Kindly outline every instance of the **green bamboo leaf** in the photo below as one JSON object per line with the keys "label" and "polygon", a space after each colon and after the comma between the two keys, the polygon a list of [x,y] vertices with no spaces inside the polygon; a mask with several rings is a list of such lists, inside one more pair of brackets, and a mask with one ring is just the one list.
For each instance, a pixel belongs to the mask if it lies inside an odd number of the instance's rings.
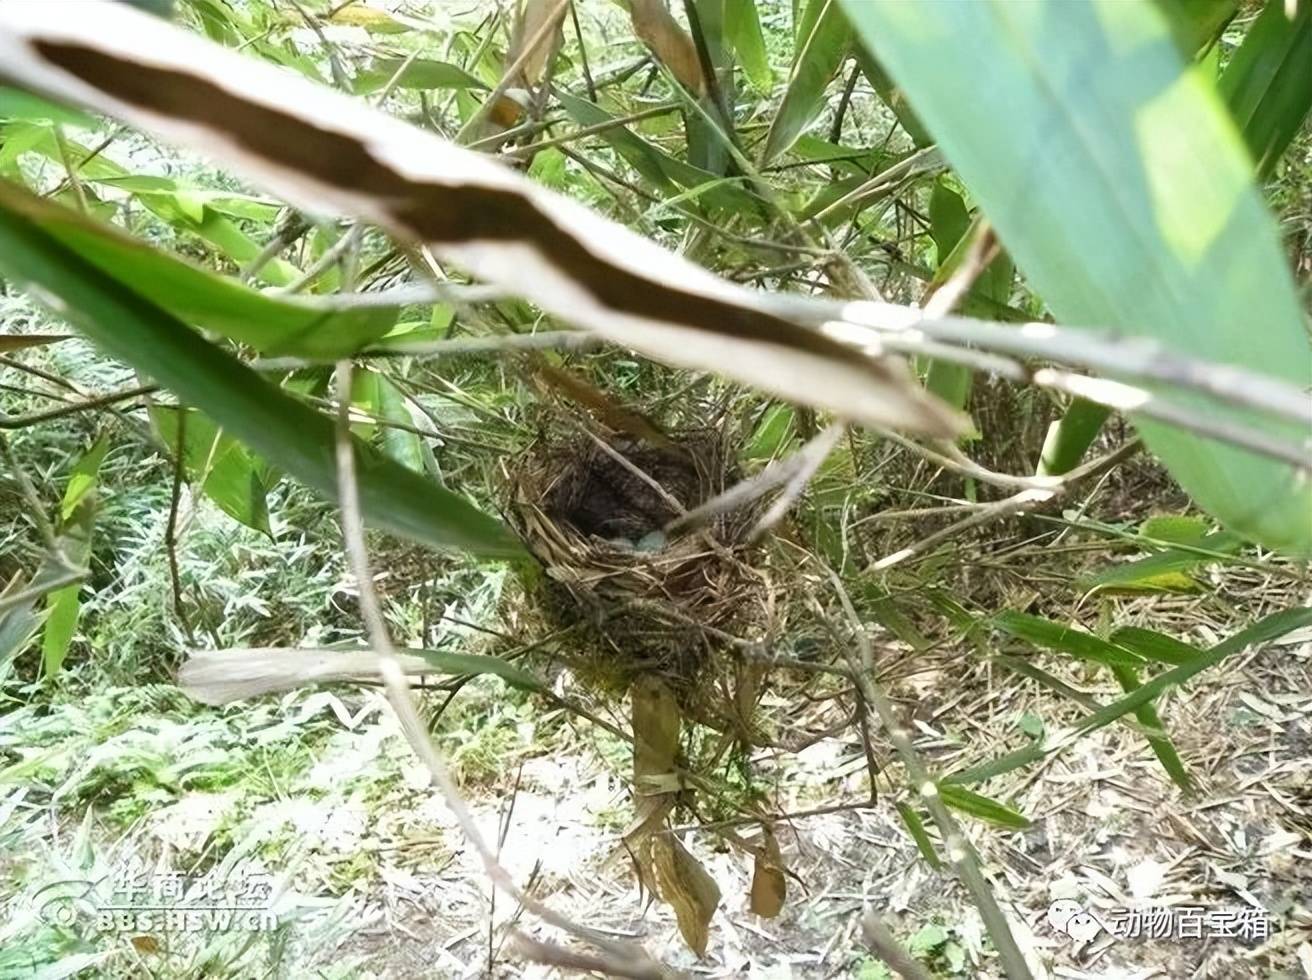
{"label": "green bamboo leaf", "polygon": [[1221,76],[1218,85],[1253,157],[1259,178],[1267,177],[1299,131],[1312,108],[1312,3],[1299,3],[1292,19],[1286,12],[1287,5],[1279,0],[1271,0],[1256,20]]}
{"label": "green bamboo leaf", "polygon": [[[1148,703],[1136,709],[1134,713],[1137,721],[1146,731],[1146,739],[1168,775],[1184,792],[1191,793],[1194,789],[1192,781],[1178,752],[1162,724],[1155,705]],[[1112,671],[1125,693],[1131,693],[1141,686],[1137,671],[1131,667],[1113,667]]]}
{"label": "green bamboo leaf", "polygon": [[[226,434],[209,418],[198,410],[187,410],[183,455],[187,474],[219,508],[239,522],[272,537],[266,494],[278,483],[279,475],[264,460],[251,453],[239,442]],[[177,445],[180,409],[169,406],[151,406],[150,415],[164,444],[172,453]]]}
{"label": "green bamboo leaf", "polygon": [[[0,191],[0,269],[44,297],[52,298],[59,314],[106,351],[174,391],[182,400],[205,411],[218,425],[329,498],[337,499],[334,422],[280,391],[231,356],[196,335],[182,323],[62,245],[21,210],[11,206],[12,194]],[[439,548],[465,550],[490,557],[522,557],[523,547],[508,529],[460,497],[388,460],[357,441],[354,447],[363,515],[373,525]]]}
{"label": "green bamboo leaf", "polygon": [[[1016,4],[1001,0],[964,3],[842,2],[859,33],[900,85],[1029,280],[1060,320],[1147,335],[1192,356],[1266,373],[1305,386],[1312,354],[1275,225],[1253,184],[1248,154],[1205,76],[1185,67],[1163,14],[1152,4],[1094,0],[1085,3]],[[1312,553],[1312,485],[1284,464],[1158,423],[1135,419],[1147,443],[1198,503],[1232,529],[1273,548]],[[1307,436],[1295,422],[1286,424],[1196,396],[1179,401],[1205,416],[1296,443]],[[998,138],[999,118],[1007,119],[1007,138]]]}
{"label": "green bamboo leaf", "polygon": [[800,23],[792,69],[783,100],[768,132],[761,160],[764,166],[790,148],[806,127],[812,123],[825,106],[825,91],[838,72],[851,47],[852,31],[836,0],[810,0]]}
{"label": "green bamboo leaf", "polygon": [[767,95],[773,87],[773,74],[769,61],[755,0],[724,0],[724,26],[725,34],[741,62],[745,76],[754,89]]}
{"label": "green bamboo leaf", "polygon": [[940,781],[937,785],[941,797],[946,805],[967,814],[1000,826],[1016,829],[1028,829],[1032,822],[1017,810],[990,798],[965,789],[961,786]]}
{"label": "green bamboo leaf", "polygon": [[[353,381],[353,402],[363,408],[374,417],[409,426],[414,423],[406,404],[404,396],[391,381],[376,371],[363,369],[356,372]],[[418,473],[423,473],[425,469],[422,445],[417,434],[403,429],[379,426],[382,431],[381,440],[384,454],[398,463]]]}
{"label": "green bamboo leaf", "polygon": [[97,125],[96,119],[89,114],[78,109],[50,102],[30,93],[6,86],[0,86],[0,118],[26,120],[44,120],[84,129],[94,129]]}
{"label": "green bamboo leaf", "polygon": [[[1224,555],[1238,552],[1244,543],[1239,536],[1227,531],[1217,531],[1177,539],[1181,543],[1216,553],[1216,556],[1190,551],[1171,549],[1130,562],[1112,565],[1080,580],[1080,587],[1089,590],[1168,591],[1192,591],[1200,586],[1188,573],[1192,569],[1222,560]],[[1161,534],[1154,534],[1149,537],[1162,538]]]}
{"label": "green bamboo leaf", "polygon": [[1191,59],[1202,49],[1214,43],[1238,10],[1238,0],[1156,0],[1167,15],[1182,54]]}
{"label": "green bamboo leaf", "polygon": [[61,521],[68,521],[96,485],[100,466],[109,448],[108,435],[102,434],[88,451],[79,460],[72,469],[61,505],[60,514]]}
{"label": "green bamboo leaf", "polygon": [[936,851],[922,819],[914,809],[904,803],[898,802],[895,807],[904,824],[922,856],[933,869],[938,870],[942,868],[943,864]]}
{"label": "green bamboo leaf", "polygon": [[395,87],[407,89],[488,89],[487,84],[457,65],[441,61],[426,59],[415,59],[406,66],[406,59],[398,57],[379,57],[373,59],[368,67],[362,70],[352,82],[356,95],[367,95],[382,89],[401,71]]}
{"label": "green bamboo leaf", "polygon": [[262,293],[168,255],[78,213],[24,193],[10,185],[0,185],[0,206],[33,223],[85,260],[175,316],[270,355],[282,355],[329,359],[354,353],[386,334],[395,322],[397,309],[374,307],[328,311],[309,302]]}
{"label": "green bamboo leaf", "polygon": [[744,460],[768,460],[773,458],[783,450],[793,439],[796,433],[796,412],[790,405],[777,404],[771,406],[765,413],[756,427],[743,453]]}
{"label": "green bamboo leaf", "polygon": [[[136,195],[143,205],[162,219],[179,230],[193,234],[209,243],[239,268],[251,263],[262,251],[262,246],[238,227],[233,221],[205,203],[199,196],[178,192],[173,194],[155,193]],[[301,270],[284,259],[274,257],[259,270],[258,278],[274,286],[286,286],[301,276]]]}
{"label": "green bamboo leaf", "polygon": [[[975,248],[980,236],[986,233],[987,226],[978,215],[972,218],[961,195],[940,176],[931,192],[930,207],[930,229],[937,253],[938,267],[930,284],[931,289],[938,289],[952,277]],[[1009,299],[1014,270],[1010,258],[1000,253],[977,278],[959,304],[959,309],[966,314],[988,316],[993,305],[1006,303]],[[963,365],[939,361],[930,361],[926,375],[926,388],[958,409],[965,407],[972,385],[972,372]],[[982,310],[980,299],[988,301]]]}
{"label": "green bamboo leaf", "polygon": [[1114,631],[1109,638],[1112,643],[1136,653],[1147,659],[1178,666],[1190,662],[1203,653],[1190,645],[1162,633],[1138,627],[1125,627]]}
{"label": "green bamboo leaf", "polygon": [[[598,134],[608,143],[651,184],[667,195],[675,195],[680,187],[692,190],[702,189],[695,196],[703,198],[711,205],[732,210],[752,210],[756,199],[740,187],[708,171],[673,157],[635,134],[628,127],[614,126]],[[557,97],[562,107],[581,126],[593,126],[613,120],[613,116],[593,103],[564,92],[558,92]]]}
{"label": "green bamboo leaf", "polygon": [[1080,659],[1113,667],[1122,666],[1137,666],[1143,662],[1140,657],[1092,634],[1056,623],[1037,616],[1011,611],[994,616],[993,624],[1008,634],[1038,646],[1071,655]]}
{"label": "green bamboo leaf", "polygon": [[[75,567],[84,567],[89,559],[95,511],[94,500],[91,496],[97,482],[100,467],[109,447],[109,437],[103,433],[73,467],[61,504],[59,541],[60,549],[69,563]],[[42,638],[42,664],[46,678],[54,677],[61,670],[80,617],[82,583],[78,582],[49,593],[46,598],[47,613]]]}
{"label": "green bamboo leaf", "polygon": [[1060,751],[1071,744],[1080,736],[1108,725],[1154,701],[1164,692],[1182,685],[1203,671],[1218,665],[1227,658],[1254,645],[1269,642],[1312,622],[1312,607],[1298,607],[1269,615],[1175,668],[1157,675],[1125,697],[1086,715],[1064,730],[1060,741],[1052,744],[1046,739],[988,762],[948,776],[945,781],[955,784],[969,784],[981,782],[1040,760],[1050,753]]}

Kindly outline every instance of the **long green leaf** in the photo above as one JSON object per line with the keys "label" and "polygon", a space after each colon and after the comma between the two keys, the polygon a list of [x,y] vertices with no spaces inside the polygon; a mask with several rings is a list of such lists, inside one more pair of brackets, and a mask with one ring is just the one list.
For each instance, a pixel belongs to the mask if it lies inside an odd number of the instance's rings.
{"label": "long green leaf", "polygon": [[1017,810],[990,798],[965,789],[958,785],[940,782],[938,788],[943,801],[949,806],[960,811],[1000,826],[1016,829],[1027,829],[1032,822]]}
{"label": "long green leaf", "polygon": [[[1162,723],[1154,704],[1148,702],[1134,711],[1137,720],[1147,731],[1146,737],[1151,748],[1172,780],[1186,793],[1192,792],[1194,787],[1186,767]],[[1126,694],[1135,691],[1140,685],[1137,671],[1130,667],[1114,667],[1113,672]]]}
{"label": "long green leaf", "polygon": [[1063,730],[1061,739],[1054,742],[1048,738],[985,763],[947,776],[944,781],[956,784],[977,783],[1038,761],[1049,754],[1066,748],[1079,736],[1103,727],[1153,702],[1164,692],[1185,683],[1201,672],[1217,665],[1227,658],[1253,645],[1269,642],[1312,622],[1312,608],[1300,607],[1271,614],[1172,670],[1161,673],[1123,698],[1085,716]]}
{"label": "long green leaf", "polygon": [[917,812],[907,804],[898,802],[895,807],[922,856],[933,869],[938,870],[944,866],[936,851],[923,821]]}
{"label": "long green leaf", "polygon": [[426,59],[415,59],[407,65],[405,58],[381,57],[373,60],[369,67],[360,72],[355,78],[352,86],[357,94],[366,95],[382,89],[396,76],[396,87],[410,89],[487,89],[487,85],[459,66],[445,62]]}
{"label": "long green leaf", "polygon": [[[272,537],[266,494],[277,483],[278,474],[263,460],[251,453],[236,440],[224,433],[213,421],[197,410],[187,410],[183,455],[186,470],[192,479],[199,482],[204,493],[227,514],[243,524]],[[177,444],[179,409],[171,406],[151,406],[150,415],[166,447],[173,451]]]}
{"label": "long green leaf", "polygon": [[[1186,572],[1199,566],[1223,560],[1223,557],[1213,557],[1193,551],[1172,549],[1130,562],[1112,565],[1080,580],[1081,587],[1090,590],[1103,589],[1141,591],[1188,591],[1198,588],[1198,583]],[[1244,542],[1237,536],[1225,530],[1200,535],[1183,543],[1215,553],[1220,556],[1238,551]]]}
{"label": "long green leaf", "polygon": [[800,25],[791,73],[783,100],[768,132],[761,162],[767,164],[791,147],[804,130],[819,114],[825,104],[825,91],[839,70],[850,48],[852,36],[851,28],[839,7],[838,0],[810,0]]}
{"label": "long green leaf", "polygon": [[[938,288],[955,274],[987,227],[978,216],[972,219],[961,196],[940,177],[935,183],[930,200],[930,229],[937,253],[938,266],[930,288]],[[962,312],[973,315],[987,314],[976,301],[982,297],[992,305],[1008,302],[1014,270],[1010,258],[1000,253],[978,277],[959,305]],[[955,407],[964,409],[972,387],[972,372],[963,365],[941,361],[931,361],[926,376],[926,388]]]}
{"label": "long green leaf", "polygon": [[[404,396],[388,378],[373,370],[361,370],[356,373],[354,380],[353,402],[360,405],[376,418],[409,426],[413,424]],[[382,450],[388,457],[414,471],[420,473],[424,471],[423,447],[417,434],[404,429],[382,425]]]}
{"label": "long green leaf", "polygon": [[749,83],[759,92],[768,93],[773,86],[773,75],[757,10],[755,0],[724,0],[724,29],[726,37],[737,54]]}
{"label": "long green leaf", "polygon": [[397,309],[374,307],[328,311],[291,298],[279,298],[246,287],[161,252],[114,229],[67,209],[27,194],[10,185],[0,184],[0,206],[34,225],[96,267],[179,318],[270,355],[334,358],[354,353],[386,334],[395,322]]}
{"label": "long green leaf", "polygon": [[[329,498],[336,499],[335,433],[332,420],[287,396],[234,358],[198,336],[179,321],[65,247],[22,212],[9,206],[10,194],[0,195],[0,269],[55,301],[59,313],[112,356],[118,357],[177,393],[185,401],[205,411],[223,428]],[[458,496],[396,464],[356,440],[355,453],[363,514],[373,524],[438,548],[460,549],[491,557],[519,557],[523,547],[508,529]]]}
{"label": "long green leaf", "polygon": [[[1060,320],[1152,336],[1174,349],[1213,361],[1263,372],[1306,386],[1312,354],[1275,225],[1252,181],[1251,164],[1232,122],[1207,78],[1184,64],[1165,18],[1153,4],[1094,0],[1085,3],[1021,4],[998,0],[946,3],[841,0],[859,33],[902,88],[1032,284]],[[1284,464],[1155,422],[1136,420],[1146,442],[1198,503],[1233,529],[1274,548],[1312,553],[1312,485]],[[1200,415],[1296,442],[1307,436],[1296,423],[1278,423],[1239,409],[1223,410],[1198,396],[1188,402]]]}
{"label": "long green leaf", "polygon": [[1238,0],[1156,0],[1167,15],[1182,54],[1191,59],[1203,48],[1213,43],[1220,35],[1225,26],[1233,17],[1238,7]]}
{"label": "long green leaf", "polygon": [[1290,19],[1283,0],[1270,0],[1252,27],[1219,80],[1219,88],[1226,100],[1254,159],[1259,177],[1267,176],[1299,131],[1312,108],[1312,4],[1304,0]]}
{"label": "long green leaf", "polygon": [[[74,465],[61,503],[59,544],[66,560],[75,567],[84,567],[89,559],[95,511],[93,494],[101,465],[109,447],[108,437],[104,433]],[[61,670],[80,617],[82,583],[78,582],[52,592],[46,598],[47,613],[42,639],[42,663],[46,678],[53,677]]]}
{"label": "long green leaf", "polygon": [[1092,662],[1114,667],[1121,666],[1134,667],[1143,662],[1140,657],[1092,634],[1071,628],[1037,616],[1011,611],[996,616],[993,621],[998,628],[1011,635],[1037,645]]}
{"label": "long green leaf", "polygon": [[1177,666],[1190,662],[1203,653],[1190,645],[1162,633],[1138,627],[1124,627],[1113,632],[1109,639],[1113,643],[1121,647],[1132,651],[1148,659]]}

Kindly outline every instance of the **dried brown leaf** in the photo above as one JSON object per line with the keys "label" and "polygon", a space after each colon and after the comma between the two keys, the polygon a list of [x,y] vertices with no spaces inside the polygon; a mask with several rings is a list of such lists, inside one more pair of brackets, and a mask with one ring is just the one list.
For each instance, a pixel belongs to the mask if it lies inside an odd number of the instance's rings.
{"label": "dried brown leaf", "polygon": [[653,53],[685,87],[699,95],[704,91],[705,82],[694,39],[681,26],[670,13],[664,0],[631,0],[631,15],[636,35],[651,49]]}
{"label": "dried brown leaf", "polygon": [[674,909],[681,934],[691,949],[700,956],[705,954],[709,936],[709,923],[720,901],[721,893],[715,881],[696,859],[674,835],[664,834],[652,838],[651,851],[660,897]]}
{"label": "dried brown leaf", "polygon": [[787,891],[784,865],[777,840],[770,826],[763,826],[763,838],[756,852],[750,895],[750,910],[755,914],[768,918],[777,917],[783,906]]}
{"label": "dried brown leaf", "polygon": [[525,0],[519,11],[505,60],[507,70],[519,62],[516,81],[522,83],[521,88],[536,85],[543,77],[546,67],[558,51],[563,39],[563,21],[568,8],[568,0]]}

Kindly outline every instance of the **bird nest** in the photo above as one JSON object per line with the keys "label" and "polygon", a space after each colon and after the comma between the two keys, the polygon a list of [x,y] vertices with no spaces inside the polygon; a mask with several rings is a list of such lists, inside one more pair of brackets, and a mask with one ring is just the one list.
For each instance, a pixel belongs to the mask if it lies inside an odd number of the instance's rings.
{"label": "bird nest", "polygon": [[618,694],[640,677],[658,675],[676,696],[686,716],[746,735],[750,705],[743,705],[741,660],[726,653],[766,626],[772,606],[768,578],[748,561],[747,535],[757,516],[753,507],[722,513],[688,533],[671,533],[671,523],[721,493],[738,478],[729,437],[717,430],[697,429],[656,441],[582,434],[566,439],[543,438],[511,472],[511,513],[525,544],[542,565],[541,608],[559,625],[581,630],[586,638],[573,663],[583,681]]}

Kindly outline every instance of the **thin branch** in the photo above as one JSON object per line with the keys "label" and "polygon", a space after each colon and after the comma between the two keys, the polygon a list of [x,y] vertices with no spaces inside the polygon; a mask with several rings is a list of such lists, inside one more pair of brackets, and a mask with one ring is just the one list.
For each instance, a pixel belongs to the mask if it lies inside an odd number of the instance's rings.
{"label": "thin branch", "polygon": [[157,385],[146,385],[119,392],[105,395],[41,412],[20,416],[6,416],[0,413],[0,430],[16,430],[81,412],[102,408],[156,392],[160,390]]}
{"label": "thin branch", "polygon": [[1136,438],[1111,453],[1090,462],[1060,477],[1044,478],[1057,481],[1045,487],[1029,487],[1006,499],[980,505],[976,511],[963,519],[932,533],[911,545],[876,561],[871,567],[871,571],[883,571],[924,552],[938,543],[973,527],[1023,511],[1052,500],[1064,494],[1071,485],[1090,476],[1107,471],[1139,450],[1142,443]]}
{"label": "thin branch", "polygon": [[463,145],[469,136],[477,130],[500,99],[504,96],[529,60],[533,57],[551,32],[558,28],[558,20],[569,0],[559,0],[536,30],[528,39],[512,64],[506,69],[497,85],[460,129],[453,142]]}
{"label": "thin branch", "polygon": [[428,769],[435,784],[472,847],[477,853],[489,878],[544,922],[588,941],[626,966],[626,975],[644,980],[665,980],[669,972],[652,960],[641,947],[618,942],[570,920],[521,890],[482,834],[420,718],[406,676],[402,671],[374,588],[366,546],[355,471],[355,449],[350,427],[351,362],[342,360],[337,364],[335,382],[338,399],[336,450],[339,498],[344,540],[352,572],[357,581],[361,613],[369,640],[379,659],[379,671],[390,702],[413,749]]}
{"label": "thin branch", "polygon": [[323,252],[319,259],[297,279],[286,285],[268,290],[271,294],[287,295],[299,292],[311,284],[361,240],[363,233],[363,226],[355,224],[342,234],[334,244]]}
{"label": "thin branch", "polygon": [[1243,368],[1187,357],[1148,337],[1127,337],[1114,330],[1100,331],[1042,323],[1003,324],[957,316],[929,318],[915,308],[898,305],[793,297],[777,295],[761,296],[768,310],[811,325],[850,344],[876,346],[884,335],[916,335],[955,345],[967,345],[1024,358],[1037,358],[1087,368],[1111,376],[1139,379],[1197,391],[1239,406],[1253,408],[1312,426],[1312,403],[1305,392],[1292,383]]}
{"label": "thin branch", "polygon": [[930,974],[902,946],[890,930],[872,908],[867,907],[862,919],[862,933],[872,952],[877,956],[894,972],[906,980],[930,980]]}
{"label": "thin branch", "polygon": [[194,635],[183,602],[180,570],[177,555],[177,548],[179,537],[179,515],[182,487],[184,480],[185,438],[187,414],[185,407],[179,406],[177,413],[177,428],[174,449],[175,455],[169,512],[165,535],[165,540],[172,592],[173,608],[189,645],[194,645]]}
{"label": "thin branch", "polygon": [[748,541],[757,541],[779,523],[801,495],[806,486],[847,431],[845,423],[836,423],[829,426],[807,444],[797,455],[802,456],[796,471],[788,481],[783,491],[748,534]]}
{"label": "thin branch", "polygon": [[589,101],[595,103],[597,99],[596,87],[592,77],[585,43],[582,34],[576,3],[571,0],[570,5],[570,13],[580,53],[580,65],[585,82]]}
{"label": "thin branch", "polygon": [[667,103],[620,117],[616,117],[552,138],[514,148],[506,152],[504,156],[515,158],[529,157],[536,153],[549,148],[561,146],[585,137],[602,133],[648,118],[671,113],[679,110],[679,103]]}
{"label": "thin branch", "polygon": [[866,709],[885,730],[901,758],[912,783],[943,837],[948,858],[975,904],[997,951],[1006,975],[1013,980],[1032,980],[1032,974],[975,856],[974,851],[942,799],[936,784],[914,746],[907,728],[900,722],[893,704],[874,680],[874,658],[871,643],[840,578],[828,566],[823,566],[835,588],[860,654],[859,660],[850,649],[845,651]]}

